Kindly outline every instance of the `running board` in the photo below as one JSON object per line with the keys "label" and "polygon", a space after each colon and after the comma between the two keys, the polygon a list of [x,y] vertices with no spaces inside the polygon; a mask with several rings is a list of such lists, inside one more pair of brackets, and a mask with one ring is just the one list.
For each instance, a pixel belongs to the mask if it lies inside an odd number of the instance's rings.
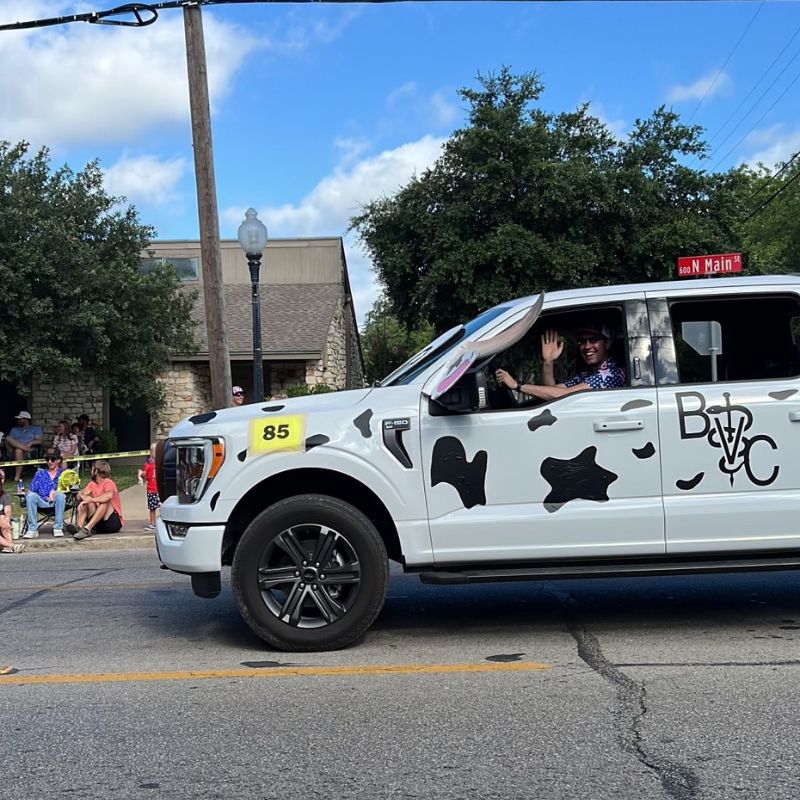
{"label": "running board", "polygon": [[587,562],[566,565],[562,564],[540,565],[526,567],[448,570],[422,572],[419,576],[422,583],[442,585],[509,581],[575,579],[595,577],[629,577],[690,574],[695,573],[721,573],[739,571],[759,571],[800,569],[800,554],[782,557],[750,557],[737,559],[668,561],[653,562],[603,563],[595,564]]}

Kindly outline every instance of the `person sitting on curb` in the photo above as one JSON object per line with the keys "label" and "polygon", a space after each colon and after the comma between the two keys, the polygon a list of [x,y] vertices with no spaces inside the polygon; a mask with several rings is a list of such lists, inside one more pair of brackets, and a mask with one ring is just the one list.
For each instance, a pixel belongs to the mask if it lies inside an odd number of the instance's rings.
{"label": "person sitting on curb", "polygon": [[77,513],[78,529],[73,538],[77,541],[81,541],[96,533],[115,533],[122,529],[123,522],[120,496],[117,486],[110,477],[111,469],[110,463],[103,458],[94,462],[92,469],[92,477],[80,494]]}
{"label": "person sitting on curb", "polygon": [[63,537],[63,523],[66,500],[66,494],[57,490],[59,479],[63,470],[61,453],[57,450],[49,450],[45,456],[47,467],[38,469],[30,485],[30,489],[26,496],[26,500],[28,520],[28,529],[23,538],[38,538],[38,530],[37,517],[39,509],[55,509],[55,515],[53,530],[53,537]]}
{"label": "person sitting on curb", "polygon": [[0,553],[21,553],[25,548],[25,544],[21,543],[14,543],[13,539],[12,524],[12,503],[10,495],[4,489],[5,472],[0,468]]}
{"label": "person sitting on curb", "polygon": [[[5,439],[5,447],[11,459],[18,461],[31,458],[35,447],[42,444],[44,436],[43,429],[39,426],[32,425],[31,414],[23,409],[16,417],[17,425],[11,429]],[[23,465],[17,465],[15,469],[14,483],[18,482],[22,475]]]}

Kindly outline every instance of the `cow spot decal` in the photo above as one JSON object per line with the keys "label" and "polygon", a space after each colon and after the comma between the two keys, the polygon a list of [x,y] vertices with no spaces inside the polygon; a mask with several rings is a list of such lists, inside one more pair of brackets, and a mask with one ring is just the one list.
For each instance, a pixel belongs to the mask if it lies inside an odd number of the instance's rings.
{"label": "cow spot decal", "polygon": [[431,468],[431,486],[433,487],[441,483],[448,483],[456,489],[465,508],[486,504],[485,481],[489,454],[483,450],[478,451],[471,462],[467,458],[463,445],[457,438],[448,436],[438,439],[433,448]]}
{"label": "cow spot decal", "polygon": [[329,437],[323,434],[316,434],[309,437],[305,440],[305,449],[309,450],[317,446],[322,445],[330,441]]}
{"label": "cow spot decal", "polygon": [[550,457],[544,460],[540,468],[541,475],[552,487],[550,492],[544,499],[544,504],[547,511],[552,512],[557,510],[565,503],[575,499],[582,499],[600,502],[608,501],[607,489],[610,484],[617,480],[619,476],[597,464],[595,460],[597,449],[594,445],[584,449],[576,458],[563,460]]}
{"label": "cow spot decal", "polygon": [[547,409],[529,420],[527,424],[528,429],[532,432],[537,430],[538,428],[553,425],[557,420],[550,410]]}
{"label": "cow spot decal", "polygon": [[372,434],[370,426],[370,421],[373,413],[371,409],[368,409],[353,420],[353,423],[364,438],[370,438]]}
{"label": "cow spot decal", "polygon": [[638,449],[632,449],[632,453],[639,459],[647,459],[652,457],[655,453],[655,448],[652,442],[647,442],[644,446]]}

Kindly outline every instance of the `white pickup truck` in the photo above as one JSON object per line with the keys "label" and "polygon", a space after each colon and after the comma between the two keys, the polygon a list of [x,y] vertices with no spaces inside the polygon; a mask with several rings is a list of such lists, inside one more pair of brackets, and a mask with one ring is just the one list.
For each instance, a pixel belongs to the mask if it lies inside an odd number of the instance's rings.
{"label": "white pickup truck", "polygon": [[[219,595],[221,568],[230,564],[233,592],[243,617],[258,636],[280,650],[319,650],[343,647],[365,633],[382,608],[389,578],[389,558],[430,583],[664,574],[800,568],[800,277],[764,276],[710,279],[565,291],[504,303],[445,333],[375,387],[225,409],[189,417],[174,428],[158,462],[164,501],[157,527],[158,556],[167,568],[191,575],[194,592],[206,598]],[[562,385],[582,369],[575,340],[588,321],[601,327],[622,377],[617,388],[582,388],[545,401],[529,394],[542,382],[542,337],[553,330],[564,349],[551,379]],[[527,386],[508,388],[495,378],[499,367]]]}

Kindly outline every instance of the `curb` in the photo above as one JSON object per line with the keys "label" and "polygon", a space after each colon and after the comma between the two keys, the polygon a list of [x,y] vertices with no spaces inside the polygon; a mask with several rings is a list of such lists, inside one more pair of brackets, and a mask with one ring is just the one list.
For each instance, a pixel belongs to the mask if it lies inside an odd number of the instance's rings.
{"label": "curb", "polygon": [[136,531],[137,524],[133,523],[134,530],[128,533],[108,534],[95,534],[87,539],[80,541],[75,541],[68,533],[63,537],[53,538],[51,533],[40,534],[36,539],[22,539],[14,540],[15,543],[24,543],[26,548],[22,555],[29,552],[48,551],[74,552],[92,550],[127,550],[132,549],[143,550],[147,549],[156,550],[154,532],[140,530]]}
{"label": "curb", "polygon": [[33,552],[57,551],[74,553],[79,551],[114,550],[156,550],[154,536],[142,535],[116,536],[112,534],[96,534],[88,539],[81,541],[75,541],[69,536],[57,539],[50,538],[25,540],[26,549],[21,555]]}

